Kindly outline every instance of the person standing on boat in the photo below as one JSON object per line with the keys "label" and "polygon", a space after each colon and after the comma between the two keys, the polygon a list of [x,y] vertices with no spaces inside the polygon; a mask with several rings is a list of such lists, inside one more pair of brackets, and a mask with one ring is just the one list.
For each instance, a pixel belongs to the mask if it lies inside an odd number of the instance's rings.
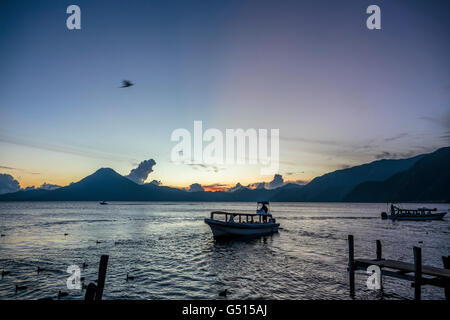
{"label": "person standing on boat", "polygon": [[262,212],[263,210],[267,216],[268,212],[268,208],[264,202],[261,208]]}
{"label": "person standing on boat", "polygon": [[268,208],[265,203],[263,203],[261,208],[259,212],[262,216],[262,219],[263,223],[267,223],[268,212]]}

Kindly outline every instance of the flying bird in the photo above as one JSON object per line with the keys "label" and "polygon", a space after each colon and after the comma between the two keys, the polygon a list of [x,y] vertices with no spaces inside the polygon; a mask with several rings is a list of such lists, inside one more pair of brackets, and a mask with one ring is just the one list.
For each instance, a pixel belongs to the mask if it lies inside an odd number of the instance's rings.
{"label": "flying bird", "polygon": [[119,88],[126,88],[134,85],[131,81],[127,80],[123,80],[122,82],[122,86]]}

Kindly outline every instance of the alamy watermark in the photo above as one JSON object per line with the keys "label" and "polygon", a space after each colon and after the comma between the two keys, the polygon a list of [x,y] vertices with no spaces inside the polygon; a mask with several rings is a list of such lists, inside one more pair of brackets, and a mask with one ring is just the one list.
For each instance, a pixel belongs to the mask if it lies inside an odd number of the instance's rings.
{"label": "alamy watermark", "polygon": [[67,17],[66,22],[66,27],[70,30],[80,30],[81,28],[81,10],[79,6],[77,5],[71,5],[67,7],[66,12],[66,13],[71,15]]}
{"label": "alamy watermark", "polygon": [[[81,30],[81,10],[79,6],[74,4],[67,6],[66,13],[71,15],[66,18],[66,25],[69,30]],[[366,20],[366,25],[369,30],[381,30],[381,8],[377,5],[369,5],[366,10],[366,14],[371,14]]]}
{"label": "alamy watermark", "polygon": [[268,129],[226,129],[224,135],[221,130],[214,128],[209,128],[203,132],[203,125],[202,121],[194,121],[193,134],[188,130],[183,128],[175,129],[171,135],[171,141],[178,142],[172,149],[171,154],[171,161],[177,164],[201,164],[205,165],[242,164],[261,165],[260,172],[263,175],[272,175],[279,172],[279,129],[270,129],[270,135]]}
{"label": "alamy watermark", "polygon": [[81,289],[81,270],[79,266],[75,265],[71,265],[67,268],[66,272],[70,274],[71,274],[67,279],[66,283],[68,289],[72,289],[73,290],[77,289]]}
{"label": "alamy watermark", "polygon": [[366,273],[370,275],[369,276],[366,282],[367,286],[367,288],[373,290],[377,290],[381,289],[381,270],[379,266],[375,265],[370,265],[367,269]]}

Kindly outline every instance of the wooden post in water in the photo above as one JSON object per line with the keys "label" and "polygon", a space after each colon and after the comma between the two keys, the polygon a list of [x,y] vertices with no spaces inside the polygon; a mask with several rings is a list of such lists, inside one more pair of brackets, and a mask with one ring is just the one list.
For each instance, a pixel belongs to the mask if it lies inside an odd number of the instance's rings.
{"label": "wooden post in water", "polygon": [[381,242],[380,240],[376,240],[376,260],[382,260],[382,247]]}
{"label": "wooden post in water", "polygon": [[[382,247],[381,242],[380,240],[376,240],[376,260],[381,261],[379,260],[383,260],[382,255]],[[382,274],[380,274],[380,279],[379,277],[380,283],[380,290],[383,290],[382,278]],[[381,272],[381,268],[380,266],[380,270]]]}
{"label": "wooden post in water", "polygon": [[97,291],[95,296],[95,300],[102,300],[103,291],[105,282],[107,267],[109,256],[107,255],[102,255],[100,261],[99,267],[99,271],[97,285]]}
{"label": "wooden post in water", "polygon": [[349,247],[348,266],[349,278],[350,296],[354,298],[355,292],[355,280],[354,259],[354,240],[353,235],[348,235],[348,249]]}
{"label": "wooden post in water", "polygon": [[422,263],[421,248],[417,247],[413,247],[414,257],[414,288],[415,292],[414,299],[416,300],[420,300],[421,298],[421,289],[422,269]]}
{"label": "wooden post in water", "polygon": [[[450,269],[450,256],[442,256],[442,259],[444,266],[445,269]],[[450,288],[445,288],[445,297],[447,301],[450,301]],[[446,283],[446,285],[449,285],[449,283]]]}
{"label": "wooden post in water", "polygon": [[87,288],[86,291],[85,296],[85,300],[90,301],[94,300],[97,289],[97,287],[94,283],[90,283]]}

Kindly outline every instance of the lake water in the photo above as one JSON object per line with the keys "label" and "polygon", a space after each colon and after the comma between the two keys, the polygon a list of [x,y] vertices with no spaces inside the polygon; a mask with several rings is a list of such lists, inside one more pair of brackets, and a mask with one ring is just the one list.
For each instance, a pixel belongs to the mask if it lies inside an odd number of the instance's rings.
{"label": "lake water", "polygon": [[[348,299],[347,262],[347,234],[355,235],[355,257],[375,257],[375,239],[382,240],[384,257],[413,262],[413,246],[421,246],[424,263],[442,267],[441,256],[450,254],[450,215],[442,221],[416,222],[380,220],[380,211],[386,211],[386,204],[306,203],[271,203],[272,214],[282,226],[278,234],[244,241],[214,242],[209,227],[202,221],[213,210],[253,213],[256,207],[254,203],[138,203],[113,202],[105,206],[92,202],[38,202],[0,203],[0,232],[6,236],[0,237],[0,269],[12,272],[0,280],[0,299],[34,299],[57,296],[59,289],[70,293],[65,299],[83,299],[85,290],[67,290],[66,281],[69,276],[66,270],[69,265],[89,264],[80,272],[86,284],[97,278],[98,266],[101,254],[109,254],[109,260],[104,299],[217,299],[219,291],[228,288],[228,299]],[[384,294],[366,288],[367,275],[361,270],[357,275],[357,299],[413,299],[413,290],[408,282],[392,278],[384,278]],[[444,299],[443,288],[423,287],[423,299]],[[15,284],[27,286],[26,290],[15,292]],[[448,210],[450,205],[437,204],[430,206]],[[126,281],[126,273],[135,276],[134,280]],[[46,270],[37,273],[38,266]],[[421,204],[408,205],[415,208]]]}

